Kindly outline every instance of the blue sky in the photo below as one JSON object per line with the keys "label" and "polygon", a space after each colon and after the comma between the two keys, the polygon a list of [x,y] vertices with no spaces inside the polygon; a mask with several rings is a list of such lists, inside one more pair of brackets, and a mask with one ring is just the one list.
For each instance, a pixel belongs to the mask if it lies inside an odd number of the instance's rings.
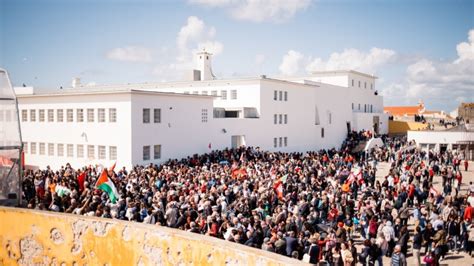
{"label": "blue sky", "polygon": [[284,75],[302,75],[314,70],[329,70],[337,68],[348,68],[375,74],[380,77],[376,88],[385,96],[386,105],[414,104],[420,99],[424,100],[428,108],[450,111],[462,101],[474,101],[474,30],[474,1],[418,1],[380,1],[245,0],[125,1],[28,0],[0,0],[0,67],[8,69],[15,85],[26,84],[41,88],[57,88],[70,85],[71,77],[81,77],[84,83],[131,83],[182,79],[187,69],[192,67],[192,53],[203,47],[215,53],[213,69],[218,78],[231,78],[264,74],[277,76]]}

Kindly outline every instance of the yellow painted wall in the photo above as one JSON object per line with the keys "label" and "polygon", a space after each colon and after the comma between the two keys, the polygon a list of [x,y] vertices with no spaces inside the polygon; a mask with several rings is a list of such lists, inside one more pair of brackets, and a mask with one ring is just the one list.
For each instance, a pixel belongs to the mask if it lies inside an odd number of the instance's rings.
{"label": "yellow painted wall", "polygon": [[283,265],[300,265],[300,261],[292,259],[272,253],[214,238],[164,227],[116,220],[39,211],[33,211],[25,209],[0,207],[0,265],[152,265]]}
{"label": "yellow painted wall", "polygon": [[396,134],[407,133],[407,131],[411,130],[415,131],[427,129],[428,125],[429,124],[425,124],[417,122],[399,121],[389,121],[389,134]]}

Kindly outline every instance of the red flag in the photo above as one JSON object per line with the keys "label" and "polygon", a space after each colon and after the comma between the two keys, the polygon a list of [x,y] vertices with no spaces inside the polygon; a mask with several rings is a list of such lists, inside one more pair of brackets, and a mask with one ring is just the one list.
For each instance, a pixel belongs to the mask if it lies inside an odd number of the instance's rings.
{"label": "red flag", "polygon": [[208,145],[208,147],[210,150],[212,146],[211,145],[211,141]]}
{"label": "red flag", "polygon": [[274,189],[277,194],[277,195],[279,199],[283,199],[283,182],[280,180],[278,180],[274,185]]}
{"label": "red flag", "polygon": [[241,179],[246,177],[247,176],[247,172],[245,168],[241,167],[243,168],[237,169],[239,168],[232,170],[232,176],[235,180],[235,178]]}
{"label": "red flag", "polygon": [[84,172],[82,172],[77,178],[79,186],[79,190],[81,193],[84,189],[84,185],[86,173]]}

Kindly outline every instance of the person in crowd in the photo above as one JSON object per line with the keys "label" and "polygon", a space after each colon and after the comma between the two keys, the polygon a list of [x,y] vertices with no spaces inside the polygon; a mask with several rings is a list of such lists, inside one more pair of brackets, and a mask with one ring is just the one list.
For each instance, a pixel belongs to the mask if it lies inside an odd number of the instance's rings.
{"label": "person in crowd", "polygon": [[[443,256],[439,251],[446,247],[446,233],[460,245],[451,248],[470,251],[474,197],[474,184],[467,195],[462,189],[455,193],[440,188],[453,183],[459,171],[459,162],[464,158],[456,151],[425,151],[416,148],[415,143],[399,137],[380,136],[385,144],[367,151],[355,149],[374,135],[368,131],[351,131],[339,149],[286,153],[264,151],[258,147],[244,147],[212,151],[206,154],[194,155],[181,159],[173,159],[161,164],[137,165],[131,168],[107,169],[100,165],[88,165],[76,170],[68,164],[56,170],[50,168],[24,171],[22,187],[27,208],[123,220],[165,226],[241,244],[301,260],[307,253],[312,264],[324,259],[332,265],[353,265],[357,263],[372,265],[377,261],[381,262],[384,255],[392,258],[392,265],[404,265],[410,238],[406,226],[416,223],[417,229],[412,241],[414,251],[425,245],[425,255],[434,250],[437,259]],[[118,191],[113,196],[97,187],[98,178],[105,173]],[[390,166],[386,177],[376,179],[380,162],[385,162]],[[362,251],[357,253],[352,238],[365,238]],[[441,187],[432,185],[435,180],[441,181]]]}

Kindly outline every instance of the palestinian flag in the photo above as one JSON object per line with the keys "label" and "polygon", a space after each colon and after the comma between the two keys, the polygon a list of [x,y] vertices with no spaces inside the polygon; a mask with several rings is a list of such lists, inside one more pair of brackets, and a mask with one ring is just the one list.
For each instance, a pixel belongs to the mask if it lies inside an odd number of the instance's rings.
{"label": "palestinian flag", "polygon": [[118,193],[113,183],[109,178],[107,169],[104,169],[97,182],[96,185],[97,188],[108,193],[110,200],[114,203],[117,201],[118,197]]}

